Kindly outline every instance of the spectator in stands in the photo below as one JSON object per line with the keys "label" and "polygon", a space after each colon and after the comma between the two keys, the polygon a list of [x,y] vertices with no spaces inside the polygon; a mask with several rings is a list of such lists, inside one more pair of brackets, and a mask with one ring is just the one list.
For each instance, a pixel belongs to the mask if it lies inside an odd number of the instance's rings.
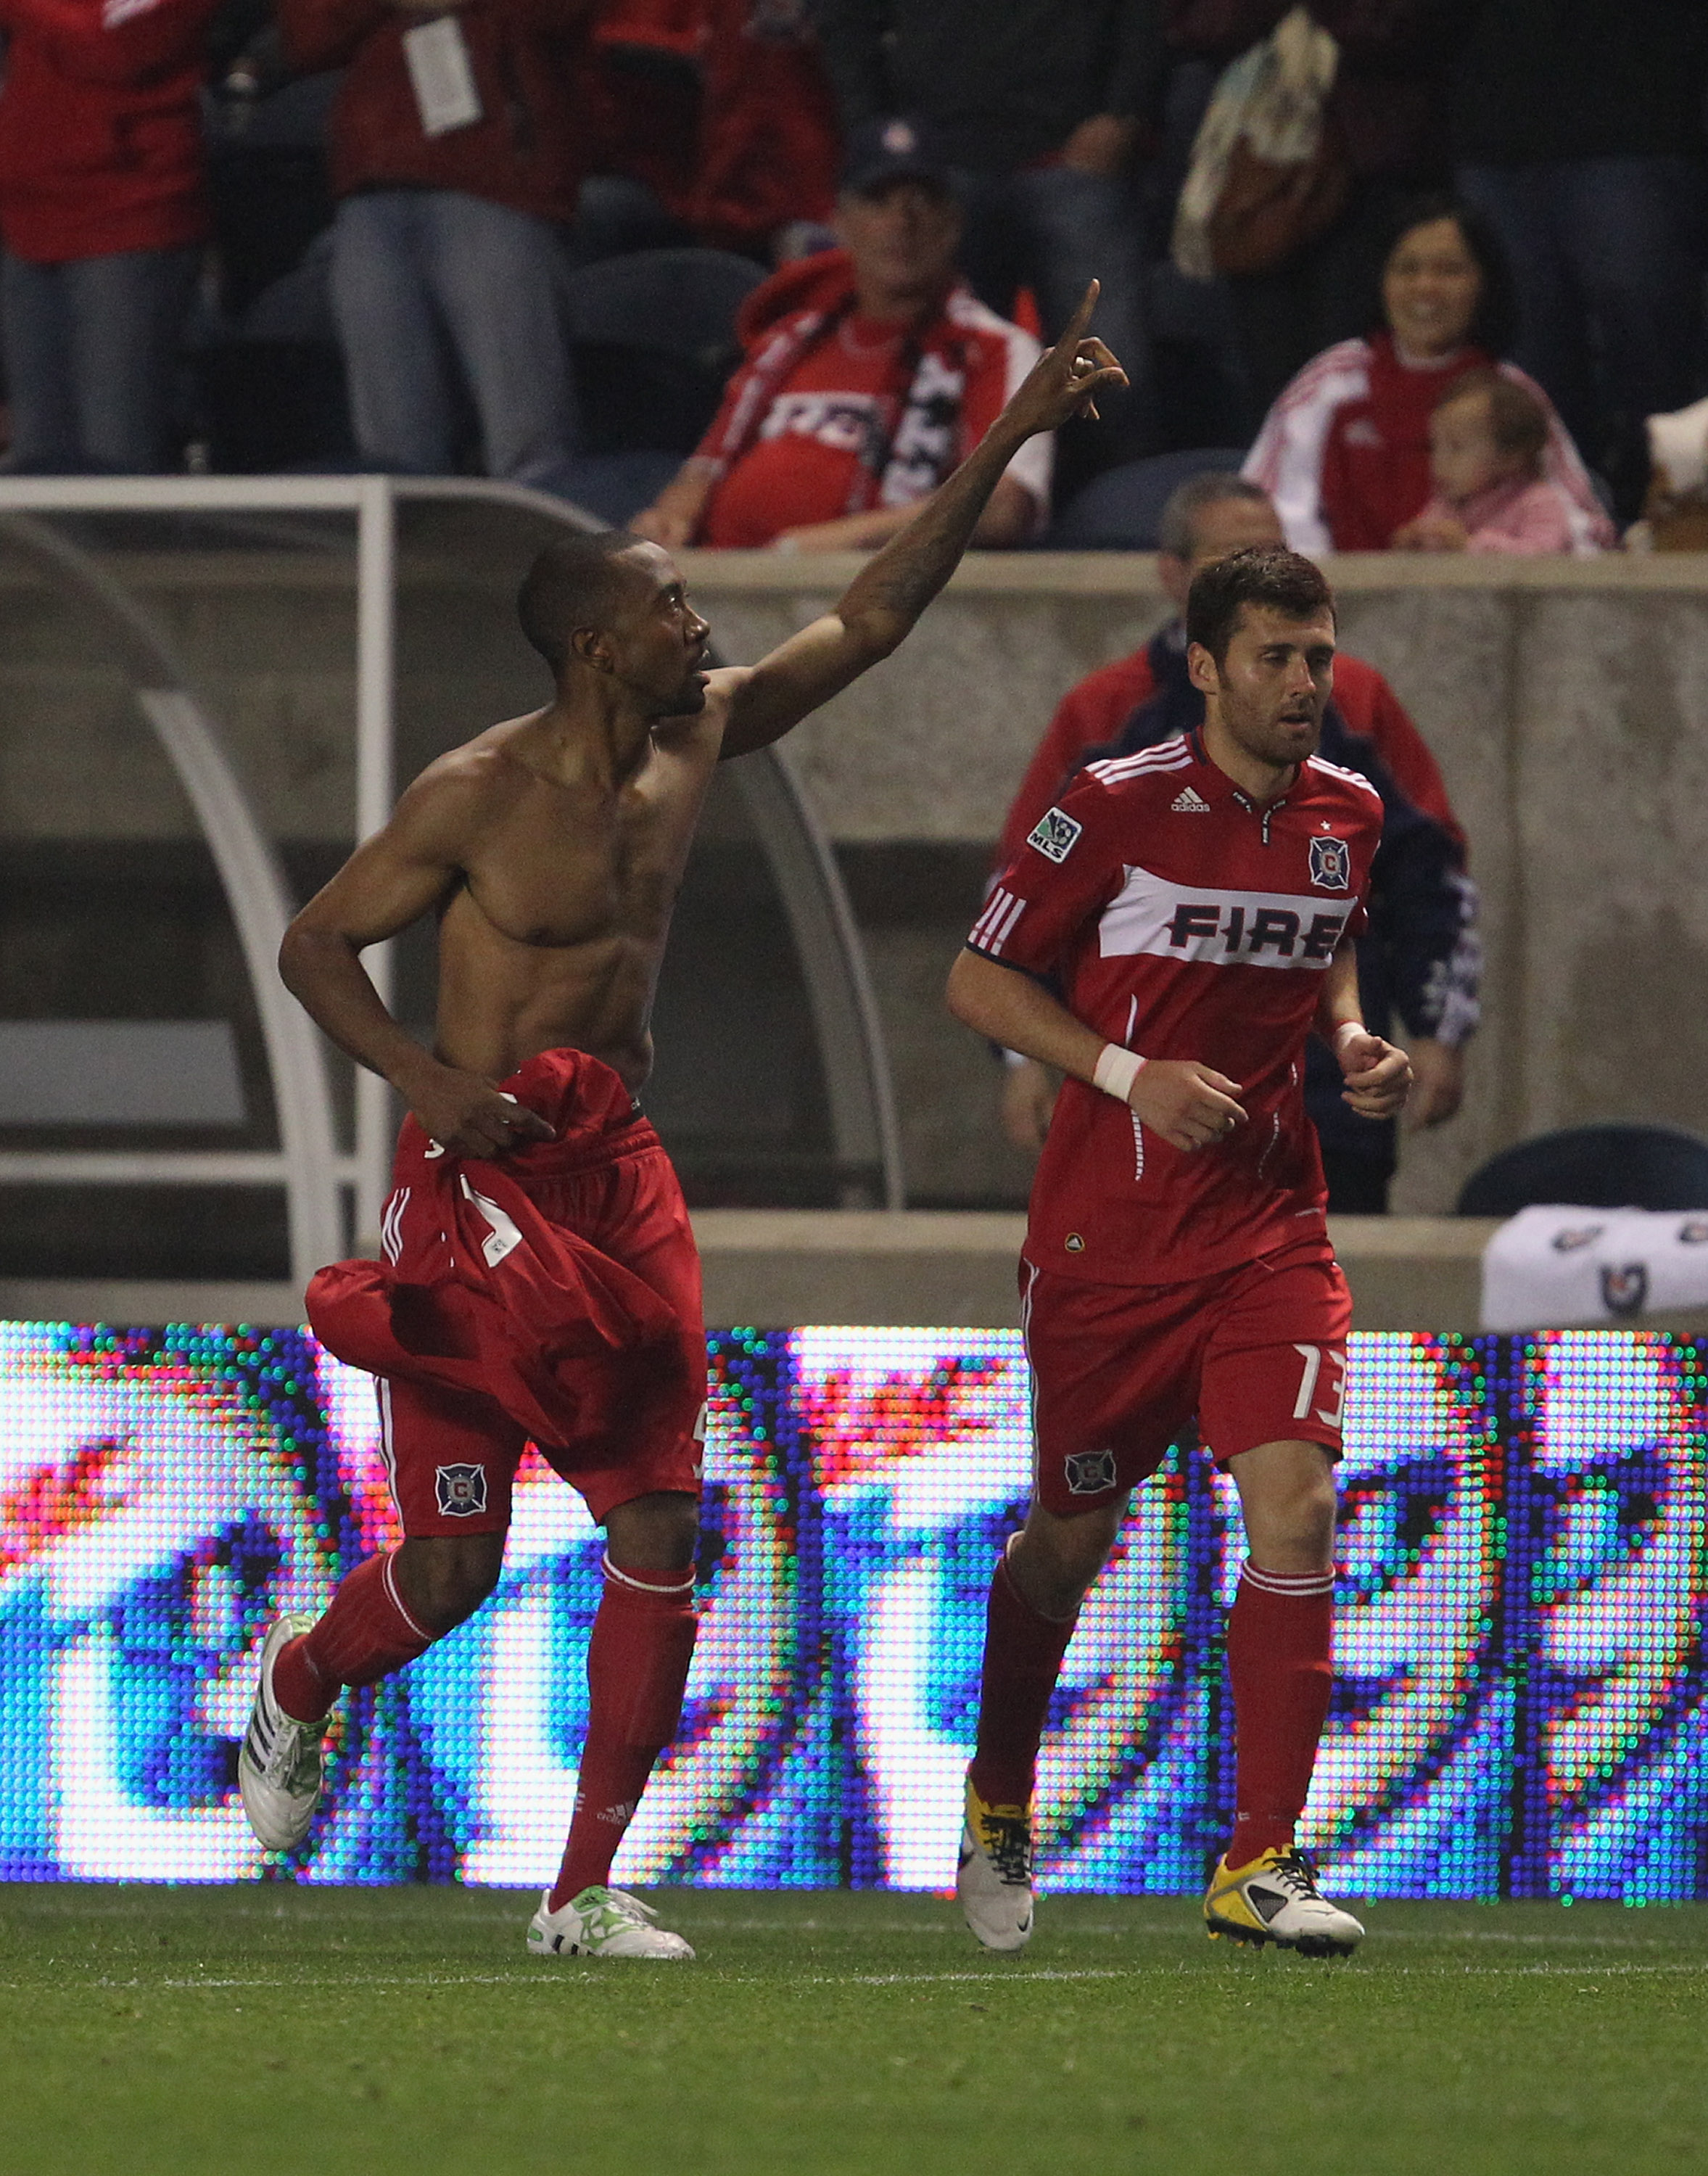
{"label": "spectator in stands", "polygon": [[[810,551],[877,548],[903,525],[911,510],[976,443],[1039,354],[1037,342],[980,304],[953,272],[961,220],[937,144],[925,126],[894,119],[862,129],[851,144],[836,220],[845,247],[789,264],[748,298],[738,324],[748,353],[701,447],[632,528],[672,549],[688,544]],[[1018,545],[1043,522],[1048,505],[1051,451],[1048,439],[1033,439],[1014,459],[973,536],[982,547]]]}
{"label": "spectator in stands", "polygon": [[[1345,205],[1329,228],[1269,269],[1243,274],[1227,280],[1254,417],[1259,417],[1315,353],[1363,329],[1368,296],[1389,244],[1395,208],[1403,198],[1449,180],[1445,81],[1462,30],[1468,0],[1306,0],[1309,16],[1340,47],[1325,117],[1347,183]],[[1274,30],[1295,0],[1161,0],[1167,41],[1173,53],[1225,67]]]}
{"label": "spectator in stands", "polygon": [[1708,97],[1708,11],[1696,0],[1506,0],[1482,8],[1467,41],[1453,86],[1453,129],[1459,188],[1497,228],[1514,267],[1520,316],[1513,355],[1544,387],[1591,463],[1609,479],[1620,518],[1635,518],[1648,481],[1644,417],[1680,409],[1702,389],[1704,270],[1708,237],[1705,97]]}
{"label": "spectator in stands", "polygon": [[899,112],[924,116],[940,131],[968,218],[960,259],[976,291],[991,307],[1011,315],[1020,287],[1032,291],[1048,339],[1058,338],[1093,276],[1103,287],[1091,328],[1123,358],[1134,389],[1108,407],[1107,425],[1126,451],[1140,451],[1145,404],[1140,385],[1146,351],[1138,217],[1126,182],[1163,62],[1154,0],[811,0],[826,68],[848,133]]}
{"label": "spectator in stands", "polygon": [[467,394],[477,420],[483,472],[558,493],[568,492],[576,437],[575,400],[559,302],[563,229],[574,214],[583,155],[574,97],[590,0],[278,0],[288,55],[301,69],[346,69],[330,122],[334,185],[339,197],[330,280],[360,457],[375,469],[441,476],[461,467],[460,394]]}
{"label": "spectator in stands", "polygon": [[1331,346],[1303,369],[1275,404],[1244,465],[1244,473],[1270,493],[1291,547],[1304,552],[1384,550],[1430,498],[1429,418],[1444,387],[1461,376],[1493,368],[1526,389],[1541,405],[1549,423],[1542,471],[1572,507],[1572,549],[1604,548],[1614,543],[1614,532],[1575,449],[1540,388],[1502,356],[1511,332],[1509,284],[1501,247],[1479,215],[1445,197],[1417,199],[1401,209],[1381,273],[1379,322],[1368,335]]}
{"label": "spectator in stands", "polygon": [[173,465],[170,439],[176,356],[208,228],[199,101],[205,68],[205,35],[215,0],[154,0],[154,4],[95,6],[91,0],[0,0],[0,29],[8,39],[0,105],[0,316],[14,428],[10,468],[33,472],[143,473]]}
{"label": "spectator in stands", "polygon": [[[1441,1123],[1458,1109],[1463,1092],[1463,1049],[1479,1018],[1480,958],[1475,889],[1465,871],[1465,842],[1431,752],[1382,674],[1343,650],[1335,657],[1334,695],[1325,715],[1321,753],[1330,760],[1363,772],[1381,792],[1387,815],[1373,875],[1370,931],[1359,947],[1360,984],[1367,1022],[1382,1034],[1396,1010],[1407,1030],[1416,1080],[1406,1118],[1411,1129]],[[1158,576],[1177,615],[1140,651],[1097,670],[1064,696],[1020,787],[1004,825],[997,862],[1010,860],[1071,774],[1095,758],[1129,753],[1202,724],[1203,699],[1189,677],[1183,613],[1195,573],[1240,549],[1283,541],[1276,511],[1259,487],[1221,471],[1191,478],[1172,494],[1162,518]],[[1307,1064],[1306,1102],[1319,1134],[1334,1213],[1384,1213],[1396,1156],[1393,1123],[1362,1119],[1346,1108],[1338,1066],[1314,1042]],[[1036,1150],[1047,1124],[1057,1084],[1044,1068],[1009,1054],[1003,1096],[1004,1129],[1019,1148]]]}
{"label": "spectator in stands", "polygon": [[1575,509],[1563,490],[1542,474],[1550,424],[1540,402],[1525,385],[1491,370],[1453,379],[1439,398],[1429,426],[1432,494],[1420,514],[1395,533],[1395,549],[1537,555],[1595,550],[1594,545],[1576,536]]}

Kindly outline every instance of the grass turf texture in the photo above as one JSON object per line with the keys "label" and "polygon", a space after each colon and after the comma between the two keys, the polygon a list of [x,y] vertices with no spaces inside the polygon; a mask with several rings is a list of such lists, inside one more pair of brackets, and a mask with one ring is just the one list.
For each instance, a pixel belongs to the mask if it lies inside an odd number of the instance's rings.
{"label": "grass turf texture", "polygon": [[701,1952],[693,1966],[536,1961],[521,1946],[532,1899],[494,1890],[108,1888],[0,1886],[0,2163],[10,2176],[132,2176],[278,2168],[314,2176],[690,2170],[697,2176],[918,2169],[935,2176],[1059,2176],[1116,2167],[1216,2176],[1308,2169],[1314,2176],[1613,2175],[1704,2166],[1708,1908],[1374,1904],[1365,1948],[1351,1965],[1324,1965],[1206,1941],[1191,1900],[1047,1898],[1031,1948],[1014,1960],[985,1956],[944,1901],[881,1896],[665,1891],[654,1899]]}

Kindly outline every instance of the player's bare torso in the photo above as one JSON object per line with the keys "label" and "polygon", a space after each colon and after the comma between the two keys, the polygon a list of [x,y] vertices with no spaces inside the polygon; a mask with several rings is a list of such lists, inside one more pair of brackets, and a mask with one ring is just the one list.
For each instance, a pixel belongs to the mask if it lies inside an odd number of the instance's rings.
{"label": "player's bare torso", "polygon": [[555,763],[547,712],[498,725],[436,763],[422,782],[441,775],[458,784],[457,880],[439,906],[439,975],[435,1050],[444,1063],[499,1080],[541,1050],[570,1046],[598,1056],[637,1091],[651,1069],[650,1009],[671,919],[739,672],[711,674],[703,712],[658,722],[630,775],[610,782],[584,775],[567,781]]}

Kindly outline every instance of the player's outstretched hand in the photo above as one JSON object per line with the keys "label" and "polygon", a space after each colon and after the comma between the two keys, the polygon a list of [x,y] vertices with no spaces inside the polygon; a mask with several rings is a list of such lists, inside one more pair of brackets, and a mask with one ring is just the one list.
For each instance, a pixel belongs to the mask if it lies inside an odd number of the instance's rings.
{"label": "player's outstretched hand", "polygon": [[1372,1033],[1345,1031],[1336,1037],[1335,1049],[1346,1084],[1342,1099],[1357,1114],[1381,1120],[1395,1116],[1405,1106],[1413,1078],[1411,1062],[1406,1053]]}
{"label": "player's outstretched hand", "polygon": [[1195,1061],[1150,1060],[1135,1077],[1127,1101],[1143,1123],[1178,1149],[1194,1153],[1222,1140],[1247,1122],[1247,1113],[1237,1101],[1241,1086],[1208,1066]]}
{"label": "player's outstretched hand", "polygon": [[1096,397],[1101,391],[1129,383],[1125,370],[1103,341],[1086,331],[1101,287],[1094,279],[1060,340],[1046,351],[1009,403],[1004,416],[1028,437],[1058,428],[1074,414],[1097,416]]}
{"label": "player's outstretched hand", "polygon": [[409,1099],[413,1113],[431,1140],[454,1156],[488,1158],[535,1142],[555,1139],[552,1126],[535,1112],[500,1091],[483,1077],[439,1064],[424,1079],[410,1082]]}

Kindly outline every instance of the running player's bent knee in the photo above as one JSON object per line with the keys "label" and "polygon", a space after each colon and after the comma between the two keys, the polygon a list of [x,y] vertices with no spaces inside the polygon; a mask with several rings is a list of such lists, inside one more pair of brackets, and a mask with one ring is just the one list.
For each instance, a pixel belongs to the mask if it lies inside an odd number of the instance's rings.
{"label": "running player's bent knee", "polygon": [[605,1520],[612,1562],[628,1570],[669,1569],[693,1562],[699,1542],[699,1499],[683,1492],[655,1492],[613,1507]]}
{"label": "running player's bent knee", "polygon": [[1124,1502],[1070,1517],[1058,1516],[1034,1504],[1022,1531],[1011,1542],[1007,1561],[1010,1577],[1024,1599],[1042,1616],[1061,1622],[1074,1614],[1107,1559],[1125,1511]]}
{"label": "running player's bent knee", "polygon": [[502,1534],[416,1537],[405,1541],[394,1560],[398,1581],[412,1614],[434,1636],[442,1636],[471,1617],[495,1589],[501,1574],[505,1537]]}

